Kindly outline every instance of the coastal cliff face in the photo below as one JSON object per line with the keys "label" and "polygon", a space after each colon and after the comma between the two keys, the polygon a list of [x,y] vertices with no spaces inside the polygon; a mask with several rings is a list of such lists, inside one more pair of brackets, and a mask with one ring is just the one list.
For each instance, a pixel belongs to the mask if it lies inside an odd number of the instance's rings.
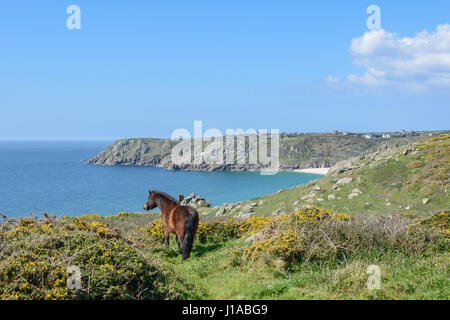
{"label": "coastal cliff face", "polygon": [[106,165],[136,165],[149,166],[153,165],[157,166],[167,162],[170,156],[170,152],[174,144],[168,139],[158,139],[147,138],[143,139],[124,139],[116,141],[108,146],[106,150],[101,152],[94,158],[85,162],[89,164]]}
{"label": "coastal cliff face", "polygon": [[[407,138],[390,139],[388,142],[384,139],[367,139],[358,134],[351,135],[323,134],[282,134],[280,140],[280,170],[293,170],[297,169],[330,167],[340,161],[364,154],[378,149],[400,144],[407,142]],[[119,140],[108,146],[107,150],[101,152],[94,158],[85,162],[89,164],[104,165],[123,165],[156,166],[165,167],[169,170],[212,171],[251,171],[260,170],[263,166],[256,164],[208,164],[204,162],[200,164],[193,164],[174,165],[171,160],[171,154],[172,148],[179,143],[166,139],[136,138]],[[203,148],[208,144],[204,143]]]}

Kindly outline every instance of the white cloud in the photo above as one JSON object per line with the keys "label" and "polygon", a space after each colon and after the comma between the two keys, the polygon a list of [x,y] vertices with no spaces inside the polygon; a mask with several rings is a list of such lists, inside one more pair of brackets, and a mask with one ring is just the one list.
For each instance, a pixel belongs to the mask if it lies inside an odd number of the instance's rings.
{"label": "white cloud", "polygon": [[331,75],[329,76],[324,80],[328,83],[339,83],[340,81],[340,79],[332,76]]}
{"label": "white cloud", "polygon": [[[356,65],[365,68],[365,72],[361,75],[353,74],[348,75],[345,81],[350,84],[374,88],[390,86],[421,92],[436,88],[450,89],[450,24],[437,26],[435,31],[431,33],[423,31],[412,37],[405,37],[401,38],[394,34],[381,29],[367,32],[362,36],[352,40],[350,51]],[[336,83],[340,80],[330,75],[325,79],[326,83]]]}

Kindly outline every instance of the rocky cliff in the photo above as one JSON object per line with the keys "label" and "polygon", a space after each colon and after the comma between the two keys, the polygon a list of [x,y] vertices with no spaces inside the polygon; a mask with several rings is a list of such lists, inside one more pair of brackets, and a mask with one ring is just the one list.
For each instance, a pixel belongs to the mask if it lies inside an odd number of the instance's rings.
{"label": "rocky cliff", "polygon": [[[282,170],[290,170],[308,168],[329,167],[340,161],[361,155],[382,148],[388,148],[394,145],[398,145],[408,142],[411,138],[406,137],[387,139],[367,139],[361,134],[344,135],[340,134],[282,134],[280,140],[280,165]],[[136,138],[119,140],[108,146],[107,150],[101,152],[94,158],[85,162],[89,164],[106,165],[125,165],[158,166],[165,167],[169,170],[214,171],[249,171],[258,170],[263,167],[259,164],[242,164],[222,165],[205,163],[176,165],[171,162],[171,150],[178,143],[167,139]],[[203,147],[209,145],[204,142]],[[248,157],[248,150],[246,156]]]}

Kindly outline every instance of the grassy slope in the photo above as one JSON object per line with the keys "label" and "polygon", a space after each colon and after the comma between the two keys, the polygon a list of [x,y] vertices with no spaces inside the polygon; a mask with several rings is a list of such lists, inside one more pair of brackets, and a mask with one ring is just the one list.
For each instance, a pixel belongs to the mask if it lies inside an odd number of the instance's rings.
{"label": "grassy slope", "polygon": [[[184,282],[192,286],[193,297],[203,299],[446,299],[450,298],[449,261],[448,251],[434,251],[424,252],[418,255],[406,255],[395,251],[387,252],[383,249],[365,252],[361,255],[350,255],[347,260],[324,260],[296,263],[287,267],[282,262],[279,266],[275,256],[270,264],[257,260],[250,263],[243,263],[237,259],[235,253],[248,247],[247,237],[202,243],[197,238],[190,259],[181,264],[173,235],[168,249],[161,244],[155,246],[154,242],[140,242],[138,251],[150,253],[150,257],[158,256],[162,262],[174,269]],[[80,219],[105,223],[121,230],[127,238],[132,239],[137,235],[142,236],[141,227],[160,217],[151,214],[121,214],[106,218],[95,216],[85,216]],[[375,264],[381,268],[382,276],[381,280],[382,286],[380,290],[368,290],[366,286],[368,276],[366,272],[367,266]]]}
{"label": "grassy slope", "polygon": [[[232,251],[246,243],[242,240],[235,240],[222,244],[213,244],[205,245],[196,242],[191,259],[182,264],[173,244],[164,259],[175,267],[178,272],[191,283],[195,283],[203,299],[384,299],[448,299],[450,295],[448,277],[448,254],[442,254],[417,258],[405,257],[398,255],[394,255],[354,261],[347,266],[324,263],[311,263],[300,265],[289,271],[280,270],[260,263],[255,263],[249,266],[233,266],[229,258]],[[368,290],[365,285],[367,277],[366,268],[372,264],[378,265],[382,271],[382,290]]]}
{"label": "grassy slope", "polygon": [[[243,206],[249,203],[263,203],[254,207],[254,215],[267,216],[279,209],[287,213],[292,212],[305,205],[314,205],[344,213],[384,214],[388,213],[409,212],[428,214],[441,210],[448,209],[450,204],[448,195],[449,179],[449,147],[450,139],[448,135],[445,139],[427,139],[413,145],[406,145],[394,149],[373,153],[362,159],[357,158],[348,166],[357,168],[348,170],[344,168],[342,173],[338,170],[332,171],[326,176],[310,183],[244,202],[240,203],[240,207],[236,207],[228,214],[233,215],[238,214]],[[342,178],[354,178],[353,182],[339,187],[342,190],[333,190],[336,181]],[[359,189],[363,193],[351,200],[347,198],[353,189]],[[214,215],[217,210],[201,209],[204,214]],[[304,199],[311,191],[316,195],[310,199]],[[426,205],[421,202],[424,198],[430,199]],[[320,186],[320,191],[313,191],[314,186]],[[329,200],[328,195],[334,195],[334,200]],[[402,154],[408,149],[407,155]],[[410,209],[406,209],[409,205]]]}
{"label": "grassy slope", "polygon": [[[314,134],[306,134],[294,137],[282,137],[280,145],[280,164],[287,166],[293,166],[302,164],[306,167],[315,167],[328,166],[338,161],[350,158],[361,154],[368,150],[386,142],[380,139],[374,140],[365,139],[364,137],[355,135]],[[408,139],[393,139],[388,143],[403,143]]]}

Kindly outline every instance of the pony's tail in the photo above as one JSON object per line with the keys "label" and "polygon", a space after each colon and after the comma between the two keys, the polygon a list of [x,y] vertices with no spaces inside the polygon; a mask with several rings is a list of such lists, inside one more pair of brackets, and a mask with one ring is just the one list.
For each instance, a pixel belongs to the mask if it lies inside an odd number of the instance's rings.
{"label": "pony's tail", "polygon": [[182,246],[182,261],[183,261],[189,258],[193,243],[197,226],[198,226],[198,214],[199,213],[195,212],[187,215],[185,218],[184,234]]}

